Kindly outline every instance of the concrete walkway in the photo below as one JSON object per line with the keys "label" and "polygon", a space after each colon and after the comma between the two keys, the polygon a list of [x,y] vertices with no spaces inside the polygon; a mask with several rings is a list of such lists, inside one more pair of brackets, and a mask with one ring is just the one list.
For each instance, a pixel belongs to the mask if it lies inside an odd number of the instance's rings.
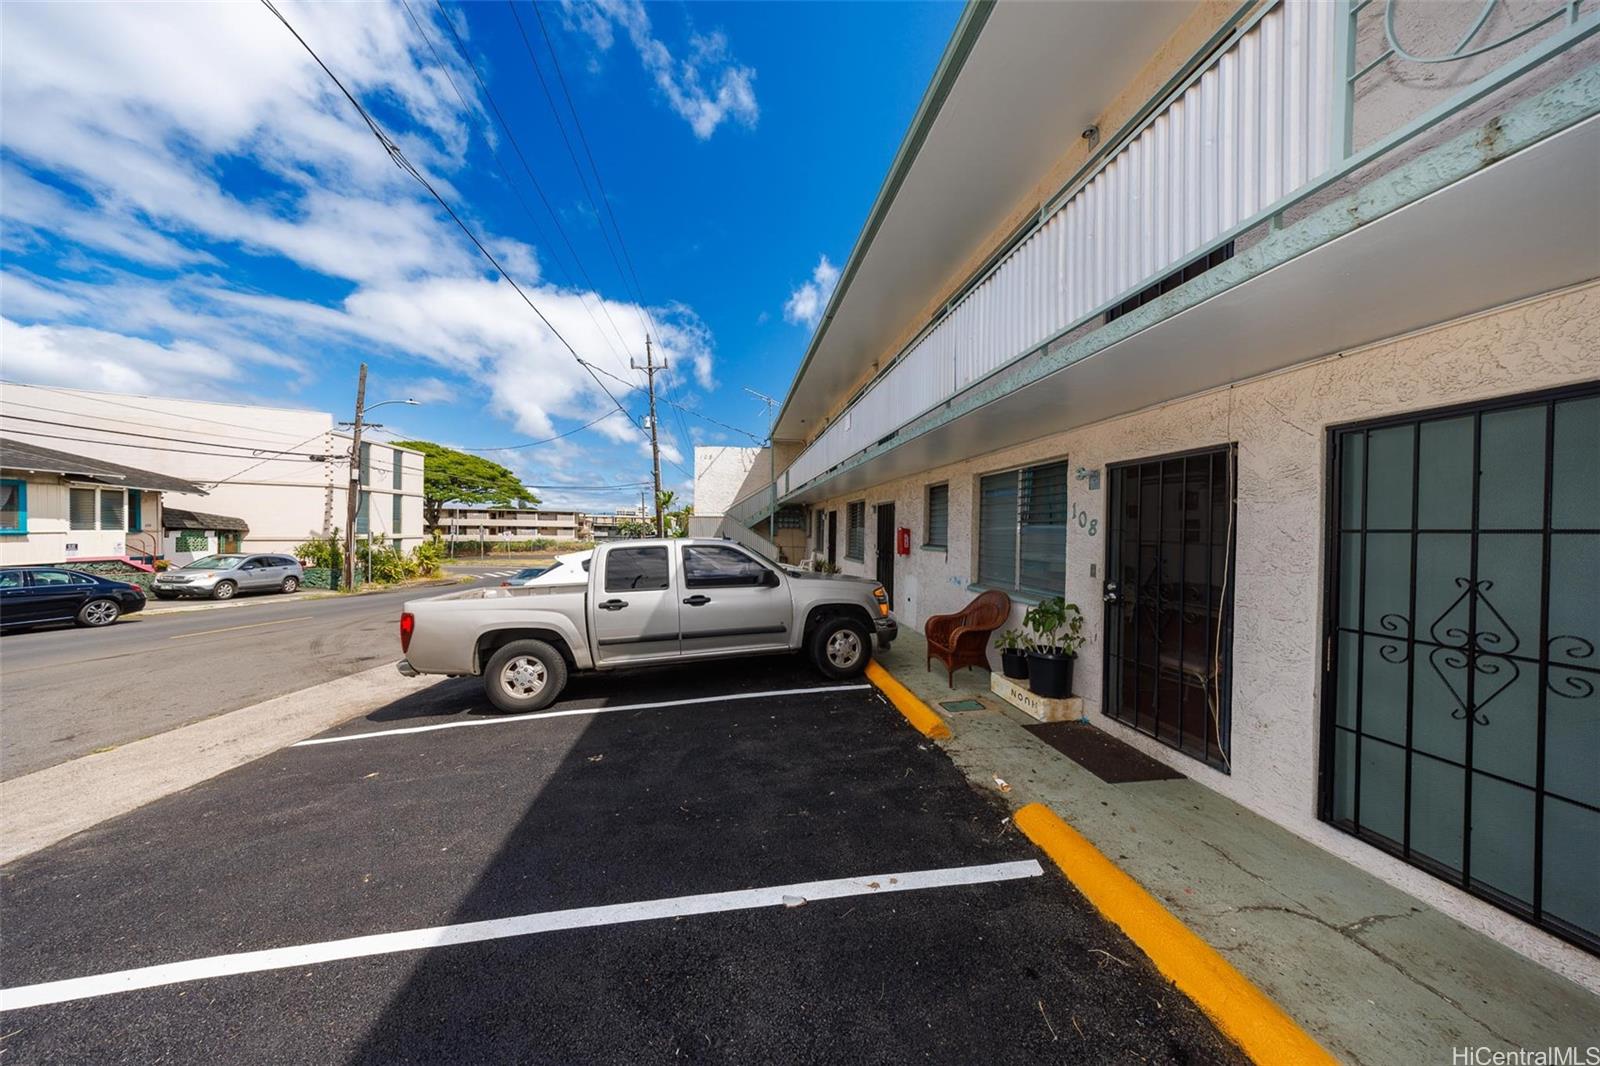
{"label": "concrete walkway", "polygon": [[[1108,784],[1022,728],[1033,721],[989,692],[987,671],[964,670],[949,689],[942,665],[926,671],[921,635],[904,631],[879,663],[944,718],[954,735],[938,742],[976,785],[995,791],[997,776],[1010,786],[1005,798],[1015,805],[1043,802],[1091,841],[1279,1004],[1334,1055],[1356,1064],[1450,1062],[1452,1047],[1485,1046],[1496,1048],[1590,1047],[1600,1040],[1600,998],[1190,779]],[[940,703],[966,699],[982,700],[984,709],[950,712]]]}

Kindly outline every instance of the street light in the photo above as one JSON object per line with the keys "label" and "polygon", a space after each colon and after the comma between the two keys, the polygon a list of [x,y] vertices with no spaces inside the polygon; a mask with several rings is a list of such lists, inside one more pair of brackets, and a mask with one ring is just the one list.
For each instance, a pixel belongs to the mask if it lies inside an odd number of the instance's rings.
{"label": "street light", "polygon": [[344,557],[344,584],[347,589],[355,588],[355,530],[360,492],[360,456],[362,431],[366,412],[387,405],[399,404],[415,406],[420,403],[413,398],[395,399],[382,401],[369,407],[365,407],[364,398],[367,370],[366,364],[362,363],[359,370],[358,387],[352,433],[352,447],[349,460],[349,480],[347,490],[347,515]]}

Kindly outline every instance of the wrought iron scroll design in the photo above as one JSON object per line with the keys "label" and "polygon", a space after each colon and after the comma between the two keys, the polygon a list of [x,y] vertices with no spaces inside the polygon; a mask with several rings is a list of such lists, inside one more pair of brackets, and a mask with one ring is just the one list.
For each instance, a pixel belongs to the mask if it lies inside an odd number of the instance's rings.
{"label": "wrought iron scroll design", "polygon": [[1563,17],[1570,19],[1574,16],[1576,6],[1568,0],[1561,0],[1550,13],[1530,24],[1519,28],[1500,38],[1473,46],[1472,42],[1476,39],[1499,6],[1500,0],[1484,0],[1478,16],[1460,40],[1446,54],[1427,56],[1414,53],[1401,44],[1395,25],[1395,12],[1401,0],[1389,0],[1384,6],[1384,30],[1389,48],[1382,59],[1391,54],[1405,61],[1423,64],[1434,64],[1464,61],[1497,49],[1514,42]]}
{"label": "wrought iron scroll design", "polygon": [[[1470,712],[1476,725],[1487,726],[1492,723],[1483,710],[1521,677],[1522,667],[1514,656],[1522,645],[1522,639],[1487,594],[1494,586],[1494,580],[1459,577],[1453,580],[1460,593],[1426,630],[1434,645],[1427,654],[1427,663],[1456,702],[1450,717],[1463,721]],[[1378,625],[1388,635],[1377,645],[1377,653],[1384,661],[1398,666],[1407,662],[1413,642],[1409,621],[1403,614],[1390,612],[1380,617]],[[1552,665],[1577,664],[1595,657],[1595,643],[1576,635],[1550,636],[1545,650]],[[1551,694],[1572,699],[1586,699],[1596,692],[1595,682],[1574,672],[1559,679],[1550,676],[1546,685]],[[1448,672],[1475,672],[1488,683],[1476,689],[1470,705],[1466,694]]]}

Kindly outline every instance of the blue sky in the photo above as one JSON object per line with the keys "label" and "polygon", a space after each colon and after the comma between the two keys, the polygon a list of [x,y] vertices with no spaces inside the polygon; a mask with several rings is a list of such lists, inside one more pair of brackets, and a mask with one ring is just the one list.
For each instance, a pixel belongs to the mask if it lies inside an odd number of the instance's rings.
{"label": "blue sky", "polygon": [[[542,491],[548,501],[603,508],[638,493],[589,489],[648,478],[648,445],[605,396],[417,185],[398,170],[333,85],[264,6],[1,4],[0,254],[3,375],[7,380],[349,411],[357,363],[370,363],[369,401],[414,394],[424,405],[384,412],[389,428],[459,446],[494,449],[594,425],[545,446],[492,452],[532,483],[584,486]],[[407,3],[403,5],[281,3],[280,8],[586,360],[628,381],[648,325],[670,364],[663,393],[688,411],[664,407],[665,482],[685,492],[695,443],[749,443],[702,417],[763,433],[767,416],[743,386],[780,398],[961,9],[957,3],[546,3]],[[637,420],[644,396],[601,376]],[[554,220],[523,170],[524,157],[553,209]]]}

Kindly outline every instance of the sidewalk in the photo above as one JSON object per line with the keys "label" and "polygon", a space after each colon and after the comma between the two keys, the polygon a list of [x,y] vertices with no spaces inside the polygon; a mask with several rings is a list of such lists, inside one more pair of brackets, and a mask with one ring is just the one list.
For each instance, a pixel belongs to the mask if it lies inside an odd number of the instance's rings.
{"label": "sidewalk", "polygon": [[[1033,720],[992,695],[985,670],[961,670],[951,690],[943,667],[924,668],[925,643],[919,633],[904,631],[878,662],[944,719],[954,735],[938,742],[977,787],[994,790],[997,776],[1011,786],[1005,798],[1018,807],[1034,801],[1048,806],[1151,893],[1340,1059],[1355,1063],[1448,1063],[1454,1047],[1538,1048],[1594,1045],[1600,1038],[1600,998],[1188,778],[1109,784],[1022,728]],[[951,711],[940,704],[979,699],[984,709]]]}

